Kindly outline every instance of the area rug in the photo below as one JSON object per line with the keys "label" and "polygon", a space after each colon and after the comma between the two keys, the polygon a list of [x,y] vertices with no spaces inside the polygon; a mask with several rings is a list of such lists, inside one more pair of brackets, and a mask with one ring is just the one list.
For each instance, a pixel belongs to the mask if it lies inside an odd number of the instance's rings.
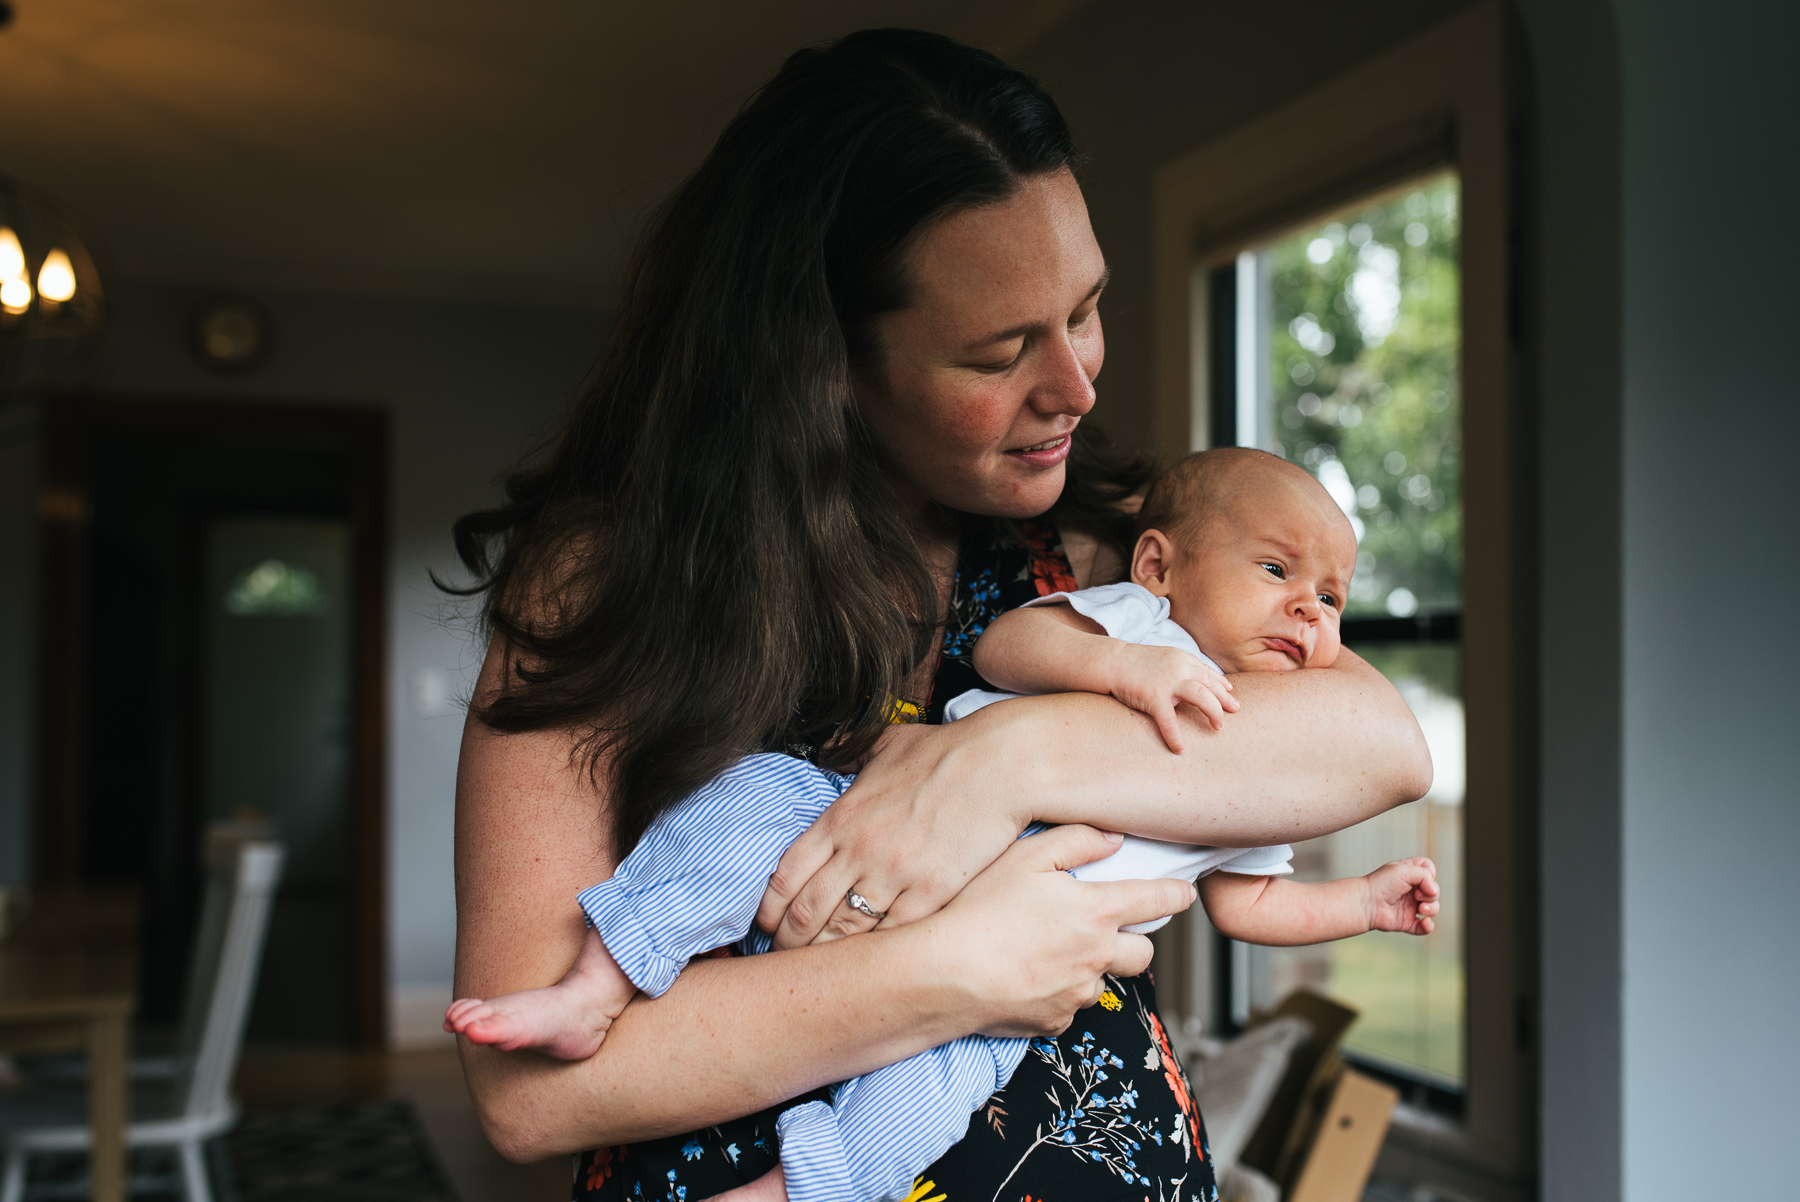
{"label": "area rug", "polygon": [[458,1202],[411,1105],[402,1099],[375,1102],[289,1108],[246,1114],[228,1140],[229,1160],[237,1202]]}
{"label": "area rug", "polygon": [[[296,1107],[248,1113],[228,1136],[205,1146],[210,1181],[218,1202],[458,1202],[411,1104],[403,1099],[361,1103]],[[85,1154],[34,1156],[29,1168],[27,1199],[83,1198],[87,1196]],[[144,1149],[131,1154],[132,1202],[175,1202],[180,1194],[174,1157],[169,1151]]]}

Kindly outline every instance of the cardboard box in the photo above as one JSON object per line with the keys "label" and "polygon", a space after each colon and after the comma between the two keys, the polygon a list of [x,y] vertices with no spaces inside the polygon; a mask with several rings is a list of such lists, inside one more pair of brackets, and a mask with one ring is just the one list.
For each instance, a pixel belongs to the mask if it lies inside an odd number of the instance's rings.
{"label": "cardboard box", "polygon": [[1392,1087],[1346,1068],[1339,1076],[1303,1164],[1286,1202],[1359,1202],[1384,1140],[1399,1094]]}
{"label": "cardboard box", "polygon": [[1298,1179],[1298,1171],[1342,1066],[1337,1050],[1343,1034],[1356,1022],[1357,1011],[1322,995],[1303,989],[1287,994],[1273,1011],[1258,1015],[1249,1025],[1252,1029],[1273,1017],[1294,1016],[1306,1021],[1313,1034],[1292,1053],[1284,1079],[1239,1159],[1286,1188]]}

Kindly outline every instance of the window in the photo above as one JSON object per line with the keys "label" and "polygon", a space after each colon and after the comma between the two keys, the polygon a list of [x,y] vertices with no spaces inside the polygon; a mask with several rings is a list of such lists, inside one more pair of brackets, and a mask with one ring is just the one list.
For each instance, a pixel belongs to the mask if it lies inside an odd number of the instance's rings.
{"label": "window", "polygon": [[1394,681],[1418,716],[1430,744],[1437,776],[1426,800],[1295,848],[1297,879],[1322,880],[1364,873],[1392,859],[1426,854],[1436,862],[1445,896],[1443,917],[1430,937],[1377,933],[1312,947],[1274,949],[1236,945],[1228,953],[1229,1015],[1236,1023],[1302,985],[1339,997],[1362,1012],[1344,1046],[1369,1066],[1429,1087],[1418,1095],[1455,1110],[1465,1076],[1462,926],[1464,735],[1459,643],[1462,553],[1458,179],[1444,172],[1330,213],[1292,232],[1248,248],[1208,274],[1214,347],[1214,395],[1232,401],[1212,409],[1212,443],[1257,446],[1306,467],[1345,511],[1358,538],[1359,556],[1343,626],[1346,642]]}
{"label": "window", "polygon": [[[1535,808],[1531,535],[1534,528],[1524,480],[1530,414],[1514,394],[1522,381],[1512,213],[1504,6],[1482,3],[1159,166],[1152,187],[1153,356],[1152,432],[1165,458],[1236,435],[1241,412],[1247,440],[1278,439],[1304,462],[1303,442],[1327,446],[1352,488],[1373,562],[1352,614],[1354,645],[1398,681],[1439,735],[1437,787],[1462,797],[1402,808],[1420,829],[1371,824],[1316,849],[1321,875],[1387,859],[1394,851],[1354,840],[1391,838],[1409,851],[1428,845],[1460,898],[1445,920],[1461,929],[1437,942],[1458,954],[1462,1002],[1437,1008],[1456,978],[1438,958],[1376,969],[1345,958],[1282,971],[1330,972],[1346,993],[1362,971],[1365,1010],[1394,1020],[1384,1035],[1372,1017],[1352,1039],[1352,1054],[1402,1070],[1411,1101],[1442,1101],[1461,1111],[1453,1124],[1400,1122],[1390,1135],[1423,1156],[1478,1161],[1527,1191],[1531,1177],[1535,990],[1532,815]],[[1402,408],[1374,403],[1373,384],[1343,397],[1343,364],[1397,370],[1411,304],[1452,302],[1439,316],[1458,332],[1441,399],[1422,389],[1423,413],[1453,422],[1455,462],[1420,471],[1426,442],[1381,449],[1378,471],[1361,457]],[[1202,921],[1160,931],[1158,984],[1168,1019],[1219,1026],[1258,984],[1254,962],[1238,973]],[[1343,269],[1364,270],[1362,247],[1374,242],[1398,257],[1369,252],[1368,274],[1345,303],[1367,300],[1367,315],[1395,321],[1377,349],[1319,281],[1284,284],[1283,267],[1310,273],[1320,237]],[[1405,238],[1409,226],[1453,219],[1455,287],[1415,298],[1408,263],[1418,248]],[[1384,505],[1415,541],[1403,551],[1379,523]],[[1464,788],[1450,790],[1449,760],[1465,763]],[[1426,533],[1445,539],[1434,560],[1422,547]],[[1400,474],[1383,474],[1393,451],[1407,459]],[[1405,209],[1418,191],[1427,193],[1424,215]],[[1315,374],[1307,384],[1294,377],[1296,356]],[[1370,227],[1367,242],[1350,241],[1359,222]],[[1319,399],[1316,413],[1299,411],[1308,393]],[[1400,209],[1365,221],[1364,208]],[[1247,323],[1237,326],[1240,283]],[[1362,340],[1358,356],[1338,343]],[[1376,490],[1364,509],[1362,485]]]}

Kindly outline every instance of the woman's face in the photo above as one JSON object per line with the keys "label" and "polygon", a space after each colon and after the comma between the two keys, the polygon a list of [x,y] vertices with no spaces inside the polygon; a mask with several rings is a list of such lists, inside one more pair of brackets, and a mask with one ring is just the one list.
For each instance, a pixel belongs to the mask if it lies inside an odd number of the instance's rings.
{"label": "woman's face", "polygon": [[891,459],[902,493],[923,511],[933,503],[969,513],[1018,518],[1042,514],[1061,496],[1071,433],[1095,402],[1093,382],[1101,367],[1105,348],[1097,306],[1107,273],[1078,184],[1067,170],[1029,178],[1007,201],[957,213],[926,229],[906,260],[912,304],[875,320],[884,356],[877,379],[857,378],[859,410]]}

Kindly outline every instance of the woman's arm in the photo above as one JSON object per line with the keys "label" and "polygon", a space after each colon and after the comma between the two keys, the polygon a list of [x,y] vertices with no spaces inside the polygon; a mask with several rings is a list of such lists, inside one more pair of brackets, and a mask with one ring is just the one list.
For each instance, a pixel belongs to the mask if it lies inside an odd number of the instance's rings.
{"label": "woman's arm", "polygon": [[1347,649],[1331,668],[1279,673],[1245,673],[1229,676],[1240,710],[1217,731],[1193,711],[1182,713],[1188,751],[1178,756],[1167,751],[1149,718],[1089,693],[1026,698],[989,708],[996,728],[979,733],[981,742],[1031,745],[1032,817],[1051,822],[1085,822],[1151,837],[1218,846],[1258,846],[1304,840],[1347,827],[1423,795],[1430,787],[1433,767],[1418,723],[1388,679]]}
{"label": "woman's arm", "polygon": [[[1112,850],[1103,834],[1071,827],[1067,838],[1022,841],[932,921],[815,948],[691,964],[662,998],[635,1000],[615,1023],[597,1056],[579,1063],[462,1044],[465,1073],[488,1137],[505,1156],[524,1160],[686,1131],[756,1111],[820,1085],[873,1069],[976,1030],[1015,1034],[1056,1032],[1098,995],[1101,972],[1139,972],[1150,961],[1148,940],[1118,934],[1119,926],[1185,907],[1193,892],[1181,882],[1121,883],[1102,896],[1061,870]],[[486,996],[552,984],[570,968],[585,932],[575,893],[611,874],[606,798],[574,761],[572,739],[556,732],[499,735],[472,719],[466,726],[457,789],[457,995]],[[493,689],[500,673],[500,651],[491,648],[480,689]]]}
{"label": "woman's arm", "polygon": [[1028,821],[1079,822],[1154,838],[1227,847],[1246,847],[1304,840],[1349,826],[1423,795],[1432,781],[1430,759],[1416,721],[1392,685],[1361,658],[1346,650],[1331,668],[1231,676],[1240,711],[1216,731],[1189,709],[1182,712],[1185,754],[1170,753],[1150,719],[1106,697],[1077,692],[996,703],[949,727],[896,729],[847,793],[784,856],[757,919],[785,948],[873,926],[840,902],[852,887],[899,923],[933,912],[999,852],[990,829],[1021,830]]}

